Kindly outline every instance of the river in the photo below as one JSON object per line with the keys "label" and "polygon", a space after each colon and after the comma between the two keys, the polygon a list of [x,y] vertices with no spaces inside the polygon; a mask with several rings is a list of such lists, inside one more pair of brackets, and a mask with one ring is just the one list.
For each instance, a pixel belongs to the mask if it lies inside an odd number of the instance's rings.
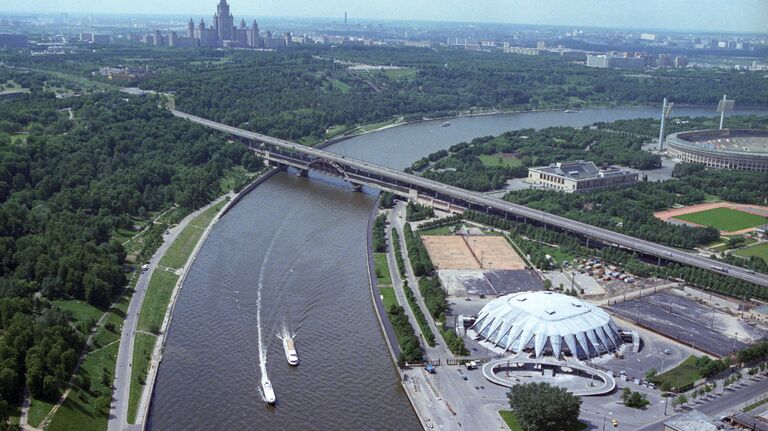
{"label": "river", "polygon": [[[366,266],[366,233],[369,214],[375,198],[372,192],[352,193],[349,184],[312,173],[306,179],[282,172],[255,189],[214,227],[189,273],[178,299],[150,410],[149,428],[158,430],[217,429],[296,430],[300,429],[399,430],[419,429],[419,424],[398,381],[371,303]],[[441,127],[444,120],[421,122],[363,135],[333,145],[331,151],[401,169],[427,154],[473,138],[521,128],[566,125],[579,127],[600,121],[658,116],[658,108],[612,108],[583,110],[578,113],[544,112],[453,118],[450,127]],[[278,407],[267,407],[259,394],[260,380],[256,311],[260,276],[263,280],[261,319],[267,354],[266,368],[279,400]],[[284,325],[297,332],[296,343],[302,363],[297,367],[287,366],[280,340],[273,335]],[[712,109],[680,108],[674,115],[712,115]]]}

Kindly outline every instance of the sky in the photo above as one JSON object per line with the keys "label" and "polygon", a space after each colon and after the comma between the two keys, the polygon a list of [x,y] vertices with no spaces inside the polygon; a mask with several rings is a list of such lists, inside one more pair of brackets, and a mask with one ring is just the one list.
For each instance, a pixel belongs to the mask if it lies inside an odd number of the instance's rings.
{"label": "sky", "polygon": [[[382,19],[481,22],[520,24],[530,24],[632,28],[645,28],[768,33],[768,0],[229,0],[233,14],[237,17],[247,16],[314,17],[332,17],[342,21],[344,12],[348,12],[351,23],[358,19]],[[0,12],[58,12],[104,14],[134,14],[213,15],[217,0],[0,0]]]}

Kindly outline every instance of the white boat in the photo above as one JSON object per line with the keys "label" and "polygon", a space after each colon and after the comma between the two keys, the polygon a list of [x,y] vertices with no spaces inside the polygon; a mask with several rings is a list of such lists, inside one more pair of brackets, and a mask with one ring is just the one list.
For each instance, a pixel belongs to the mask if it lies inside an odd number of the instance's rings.
{"label": "white boat", "polygon": [[567,109],[563,112],[568,113],[576,113],[581,112],[577,109]]}
{"label": "white boat", "polygon": [[448,121],[444,122],[441,126],[442,127],[446,127],[451,126],[451,123]]}
{"label": "white boat", "polygon": [[285,351],[286,359],[290,365],[295,366],[299,364],[299,359],[298,355],[293,339],[289,334],[283,338],[283,346]]}
{"label": "white boat", "polygon": [[275,393],[270,381],[265,377],[263,377],[261,383],[265,399],[268,404],[275,404],[276,400]]}

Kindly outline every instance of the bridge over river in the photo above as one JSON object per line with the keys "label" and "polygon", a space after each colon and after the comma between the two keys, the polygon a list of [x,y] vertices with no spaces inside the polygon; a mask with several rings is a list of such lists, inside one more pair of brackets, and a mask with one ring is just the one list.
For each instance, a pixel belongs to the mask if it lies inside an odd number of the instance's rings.
{"label": "bridge over river", "polygon": [[643,255],[656,257],[660,261],[676,262],[729,276],[764,287],[768,287],[768,276],[711,259],[580,222],[452,186],[371,163],[339,155],[319,149],[237,128],[178,111],[172,110],[173,115],[227,134],[245,143],[259,155],[270,162],[296,168],[303,172],[315,170],[343,178],[357,189],[368,186],[387,191],[414,200],[426,201],[437,208],[452,211],[467,209],[497,215],[502,217],[556,228],[607,245],[633,251]]}

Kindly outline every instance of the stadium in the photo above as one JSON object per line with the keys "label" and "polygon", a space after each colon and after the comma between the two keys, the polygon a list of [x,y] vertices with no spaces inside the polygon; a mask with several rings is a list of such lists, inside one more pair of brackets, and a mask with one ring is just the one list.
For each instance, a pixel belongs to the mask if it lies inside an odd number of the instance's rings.
{"label": "stadium", "polygon": [[738,129],[728,129],[714,130],[704,130],[681,132],[669,135],[666,140],[669,155],[684,162],[701,163],[713,168],[768,172],[768,130]]}
{"label": "stadium", "polygon": [[558,358],[562,355],[576,356],[581,359],[599,356],[604,353],[617,351],[622,343],[618,328],[606,311],[574,297],[547,291],[529,291],[506,295],[493,300],[484,306],[471,329],[477,333],[477,337],[497,348],[517,353],[524,352],[532,352],[538,359],[544,355],[551,355]]}

